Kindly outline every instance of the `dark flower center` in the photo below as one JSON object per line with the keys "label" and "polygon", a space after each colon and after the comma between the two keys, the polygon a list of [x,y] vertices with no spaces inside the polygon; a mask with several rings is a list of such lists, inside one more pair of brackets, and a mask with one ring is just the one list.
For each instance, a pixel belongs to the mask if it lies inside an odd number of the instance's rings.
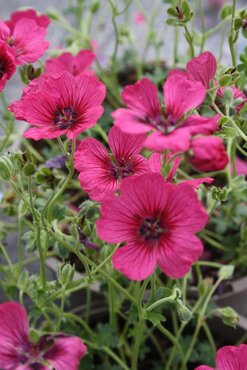
{"label": "dark flower center", "polygon": [[68,129],[74,124],[77,117],[77,112],[74,111],[72,107],[67,107],[60,109],[55,112],[54,122],[56,127],[60,129]]}
{"label": "dark flower center", "polygon": [[0,64],[0,78],[2,78],[5,72],[5,68],[3,64]]}
{"label": "dark flower center", "polygon": [[13,46],[14,45],[14,41],[13,37],[10,37],[7,41],[10,46]]}
{"label": "dark flower center", "polygon": [[111,170],[115,179],[120,179],[133,175],[135,171],[134,170],[131,161],[130,161],[123,158],[120,160],[119,160],[115,163],[113,165]]}
{"label": "dark flower center", "polygon": [[151,240],[158,240],[159,237],[164,233],[165,229],[161,227],[161,220],[158,218],[152,217],[148,217],[144,219],[141,226],[139,230],[141,236],[143,236],[146,241]]}
{"label": "dark flower center", "polygon": [[141,123],[145,123],[150,125],[164,134],[168,134],[173,131],[176,127],[175,128],[175,123],[171,116],[167,116],[169,117],[164,116],[164,118],[161,114],[154,117],[150,117],[148,116],[144,118],[146,119],[141,120]]}

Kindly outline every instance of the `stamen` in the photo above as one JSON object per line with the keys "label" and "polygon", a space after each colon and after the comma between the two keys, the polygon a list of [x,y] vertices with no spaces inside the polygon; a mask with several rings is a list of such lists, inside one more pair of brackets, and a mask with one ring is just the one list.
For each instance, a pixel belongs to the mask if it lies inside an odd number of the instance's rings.
{"label": "stamen", "polygon": [[70,107],[66,107],[56,111],[55,114],[54,122],[56,127],[57,127],[60,129],[67,129],[71,127],[74,124],[77,117],[77,112],[73,111],[74,110]]}

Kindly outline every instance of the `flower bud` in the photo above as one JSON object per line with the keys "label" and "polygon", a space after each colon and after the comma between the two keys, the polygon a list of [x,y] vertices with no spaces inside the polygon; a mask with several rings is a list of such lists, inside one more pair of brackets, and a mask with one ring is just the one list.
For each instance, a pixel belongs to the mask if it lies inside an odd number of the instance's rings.
{"label": "flower bud", "polygon": [[26,177],[28,177],[34,175],[35,171],[35,167],[34,164],[29,162],[30,163],[26,163],[23,169],[23,172]]}
{"label": "flower bud", "polygon": [[176,304],[177,311],[179,316],[180,320],[183,321],[187,322],[191,320],[192,316],[192,312],[184,305],[183,306],[182,301],[178,300],[181,302],[178,304]]}
{"label": "flower bud", "polygon": [[221,313],[221,318],[223,322],[223,323],[227,325],[235,328],[239,320],[238,314],[237,313],[233,308],[229,307],[226,307],[219,309],[220,315]]}
{"label": "flower bud", "polygon": [[232,265],[225,265],[227,266],[222,266],[219,271],[218,274],[219,278],[226,280],[224,279],[230,279],[232,277],[235,267]]}
{"label": "flower bud", "polygon": [[57,272],[59,283],[60,281],[61,285],[66,285],[72,282],[74,275],[75,271],[75,267],[70,265],[71,264],[67,263],[63,265],[58,267],[58,272]]}
{"label": "flower bud", "polygon": [[98,207],[99,207],[97,203],[90,200],[85,200],[80,206],[79,216],[83,216],[88,219],[90,220],[94,218],[94,216],[98,214],[99,212]]}
{"label": "flower bud", "polygon": [[19,289],[25,291],[27,287],[29,278],[28,272],[26,271],[22,271],[22,272],[19,277],[18,280],[17,284]]}
{"label": "flower bud", "polygon": [[4,180],[8,182],[13,174],[12,164],[8,157],[6,156],[2,156],[0,159],[0,177]]}
{"label": "flower bud", "polygon": [[193,154],[189,157],[189,161],[194,167],[200,171],[204,172],[215,171],[219,171],[224,169],[228,163],[229,160],[223,142],[221,138],[213,136],[206,136],[204,137],[198,137],[194,138],[191,142],[191,149]]}
{"label": "flower bud", "polygon": [[100,6],[100,1],[98,0],[93,0],[91,5],[90,9],[93,14],[97,12],[99,10]]}
{"label": "flower bud", "polygon": [[230,106],[233,102],[234,97],[233,96],[233,92],[231,88],[226,88],[223,93],[223,100],[226,105]]}
{"label": "flower bud", "polygon": [[219,200],[217,201],[223,202],[227,200],[228,190],[226,187],[220,188],[218,188],[214,186],[212,186],[211,190],[212,198],[215,200]]}

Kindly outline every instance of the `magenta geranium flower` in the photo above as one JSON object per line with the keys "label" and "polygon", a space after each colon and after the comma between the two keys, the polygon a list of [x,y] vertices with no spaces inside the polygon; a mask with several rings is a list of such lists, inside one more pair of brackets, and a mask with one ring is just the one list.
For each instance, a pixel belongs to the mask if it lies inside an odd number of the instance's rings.
{"label": "magenta geranium flower", "polygon": [[[161,151],[168,149],[175,151],[184,151],[189,148],[191,135],[202,133],[207,134],[218,129],[217,123],[219,116],[215,116],[210,118],[188,113],[202,103],[205,97],[206,90],[201,83],[189,80],[186,74],[178,70],[174,70],[169,74],[168,78],[163,87],[165,104],[165,110],[161,105],[159,101],[157,88],[149,79],[144,78],[136,83],[125,87],[122,94],[122,98],[128,108],[119,108],[112,114],[114,118],[114,124],[118,126],[123,131],[131,133],[144,133],[151,132],[144,145],[149,149],[157,151]],[[189,116],[184,119],[185,113]]]}
{"label": "magenta geranium flower", "polygon": [[210,81],[214,78],[217,68],[217,63],[216,59],[212,53],[208,51],[202,53],[198,56],[194,58],[187,63],[186,68],[187,74],[190,79],[196,81],[201,82],[207,90],[210,86]]}
{"label": "magenta geranium flower", "polygon": [[11,50],[15,57],[17,64],[33,63],[39,59],[43,55],[45,51],[49,46],[49,42],[44,39],[46,32],[46,28],[38,25],[35,20],[31,18],[18,18],[14,21],[6,22],[0,21],[0,40],[6,43]]}
{"label": "magenta geranium flower", "polygon": [[[173,157],[170,153],[167,157],[166,166],[170,167],[168,173],[164,178],[166,182],[171,183],[174,181],[174,177],[181,162],[182,158],[183,157],[179,156]],[[151,171],[156,172],[154,173],[162,174],[162,169],[164,165],[164,154],[154,153],[150,156],[149,162]],[[212,178],[208,177],[205,177],[201,178],[193,179],[189,180],[185,180],[179,181],[179,184],[186,183],[192,186],[193,189],[197,189],[202,183],[206,183],[210,184],[215,180]]]}
{"label": "magenta geranium flower", "polygon": [[206,136],[204,137],[197,137],[192,140],[190,149],[191,153],[188,157],[189,162],[197,169],[203,172],[215,171],[219,171],[224,169],[228,165],[229,159],[225,147],[221,138],[213,136]]}
{"label": "magenta geranium flower", "polygon": [[15,12],[12,13],[9,20],[5,21],[5,23],[13,32],[13,30],[15,26],[18,21],[24,18],[30,19],[36,22],[37,25],[41,27],[47,28],[50,23],[50,20],[48,16],[43,14],[39,15],[37,13],[34,9],[30,8],[31,9],[23,10],[19,10]]}
{"label": "magenta geranium flower", "polygon": [[206,225],[208,216],[192,187],[186,183],[177,185],[166,183],[161,175],[152,173],[124,179],[120,186],[120,196],[108,198],[101,206],[101,217],[96,224],[99,237],[109,243],[127,243],[122,247],[116,250],[113,256],[113,266],[129,278],[135,280],[143,280],[152,274],[157,264],[166,275],[172,278],[182,278],[190,269],[192,264],[197,261],[203,250],[202,242],[194,235]]}
{"label": "magenta geranium flower", "polygon": [[48,370],[52,368],[59,370],[77,370],[79,365],[80,360],[86,352],[87,348],[80,338],[69,336],[63,334],[47,335],[42,336],[37,344],[29,342],[29,324],[27,314],[23,306],[14,302],[5,302],[0,305],[0,368],[3,370],[33,370],[31,369]]}
{"label": "magenta geranium flower", "polygon": [[83,72],[89,68],[93,62],[96,56],[91,50],[84,49],[84,50],[79,51],[77,55],[73,55],[69,52],[63,52],[60,56],[48,59],[45,65],[45,72],[50,74],[65,71],[69,72],[75,76]]}
{"label": "magenta geranium flower", "polygon": [[6,43],[0,42],[0,91],[2,91],[7,81],[11,78],[15,71],[16,70],[15,59],[11,52],[8,49],[5,44]]}
{"label": "magenta geranium flower", "polygon": [[142,174],[150,170],[148,160],[139,154],[143,147],[146,138],[145,134],[133,135],[124,133],[117,127],[112,127],[109,132],[109,146],[112,152],[109,154],[103,145],[97,140],[93,138],[86,139],[81,142],[75,154],[75,166],[79,173],[79,179],[81,186],[89,195],[93,200],[100,201],[111,195],[114,195],[119,188],[119,185],[122,179],[129,176],[138,175]]}
{"label": "magenta geranium flower", "polygon": [[100,82],[96,76],[84,73],[75,77],[68,72],[63,72],[54,76],[47,76],[45,79],[41,77],[38,82],[33,83],[30,88],[25,90],[20,100],[12,103],[9,108],[15,115],[16,119],[24,120],[33,126],[24,133],[24,137],[31,138],[35,140],[56,138],[64,134],[71,139],[76,138],[79,134],[95,124],[103,113],[103,108],[101,104],[104,99],[106,91],[104,84]]}
{"label": "magenta geranium flower", "polygon": [[[242,344],[238,346],[226,346],[221,348],[217,351],[216,358],[216,366],[217,370],[246,370],[247,358],[247,346],[246,344]],[[205,365],[203,365],[198,367],[194,370],[214,370],[213,368]]]}

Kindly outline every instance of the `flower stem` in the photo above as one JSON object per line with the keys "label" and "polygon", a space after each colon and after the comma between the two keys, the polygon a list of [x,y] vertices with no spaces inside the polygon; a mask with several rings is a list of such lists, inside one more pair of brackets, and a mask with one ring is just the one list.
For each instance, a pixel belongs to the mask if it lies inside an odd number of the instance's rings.
{"label": "flower stem", "polygon": [[145,322],[143,318],[139,318],[139,321],[137,325],[135,330],[134,347],[132,357],[131,370],[138,370],[137,364],[138,366],[138,360],[140,347],[142,340],[143,333],[145,325]]}
{"label": "flower stem", "polygon": [[185,33],[187,42],[188,42],[190,50],[190,57],[191,59],[194,58],[195,55],[193,42],[193,38],[190,33],[187,26],[185,25],[184,24]]}

